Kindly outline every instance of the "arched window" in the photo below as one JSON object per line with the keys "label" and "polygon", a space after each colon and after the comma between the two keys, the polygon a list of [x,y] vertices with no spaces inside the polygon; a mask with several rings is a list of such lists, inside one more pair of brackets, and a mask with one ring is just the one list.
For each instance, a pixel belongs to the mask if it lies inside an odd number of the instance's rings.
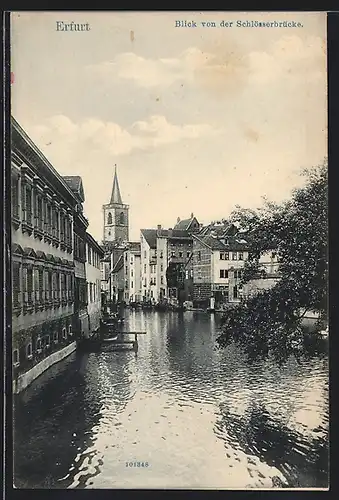
{"label": "arched window", "polygon": [[120,225],[124,225],[124,214],[125,213],[121,212],[119,218],[119,223]]}
{"label": "arched window", "polygon": [[109,211],[107,219],[107,224],[110,225],[112,224],[112,215]]}

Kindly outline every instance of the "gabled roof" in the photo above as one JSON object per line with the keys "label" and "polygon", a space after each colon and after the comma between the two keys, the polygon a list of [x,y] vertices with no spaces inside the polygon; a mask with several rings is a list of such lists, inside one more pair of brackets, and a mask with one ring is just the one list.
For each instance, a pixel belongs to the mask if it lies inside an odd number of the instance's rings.
{"label": "gabled roof", "polygon": [[41,251],[42,250],[37,250],[36,252],[37,258],[42,260],[46,260],[46,256],[45,252]]}
{"label": "gabled roof", "polygon": [[36,258],[37,256],[33,248],[29,247],[25,247],[24,250],[24,254],[27,256]]}
{"label": "gabled roof", "polygon": [[219,237],[228,236],[232,236],[237,235],[239,231],[237,227],[233,224],[226,221],[221,222],[217,223],[212,223],[200,229],[200,230],[197,234],[201,236],[204,235],[208,235],[213,234]]}
{"label": "gabled roof", "polygon": [[180,229],[187,230],[189,226],[191,223],[191,219],[183,219],[185,220],[181,220],[173,227],[176,229]]}
{"label": "gabled roof", "polygon": [[205,236],[199,235],[193,236],[196,240],[208,247],[212,250],[221,251],[246,251],[248,248],[248,242],[242,238],[238,238],[234,236],[230,236],[226,238],[217,237],[210,234]]}
{"label": "gabled roof", "polygon": [[164,237],[170,239],[191,239],[191,235],[187,230],[179,229],[158,229],[157,232],[157,236],[160,237]]}
{"label": "gabled roof", "polygon": [[63,178],[74,194],[76,194],[79,199],[80,199],[82,203],[85,201],[84,191],[83,189],[82,178],[79,176],[63,176]]}
{"label": "gabled roof", "polygon": [[128,250],[132,252],[138,253],[139,252],[140,254],[141,248],[141,243],[139,242],[129,242],[128,245]]}
{"label": "gabled roof", "polygon": [[199,228],[199,224],[198,220],[194,216],[193,213],[189,219],[180,220],[179,219],[177,223],[174,227],[174,229],[187,230],[189,230],[194,222]]}
{"label": "gabled roof", "polygon": [[149,246],[153,249],[156,249],[156,245],[157,231],[156,229],[141,229],[141,232]]}
{"label": "gabled roof", "polygon": [[115,171],[114,175],[113,186],[111,195],[110,204],[123,204],[121,195],[119,185],[117,174],[116,165],[115,167]]}
{"label": "gabled roof", "polygon": [[93,247],[94,247],[101,257],[105,256],[104,255],[104,251],[102,247],[99,244],[93,237],[90,233],[86,232],[86,237],[87,243],[88,243]]}
{"label": "gabled roof", "polygon": [[13,254],[24,255],[24,251],[22,247],[18,244],[17,243],[13,243],[12,246],[12,252]]}

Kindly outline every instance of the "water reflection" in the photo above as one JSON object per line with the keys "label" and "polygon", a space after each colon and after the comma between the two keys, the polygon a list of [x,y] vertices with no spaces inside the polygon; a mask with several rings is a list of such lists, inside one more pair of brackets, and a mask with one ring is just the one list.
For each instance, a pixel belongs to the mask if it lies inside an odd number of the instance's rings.
{"label": "water reflection", "polygon": [[[122,488],[220,488],[267,487],[283,485],[305,487],[327,485],[328,378],[327,357],[314,356],[310,359],[290,357],[282,364],[269,356],[262,359],[254,356],[251,362],[241,348],[233,344],[222,350],[216,348],[215,340],[219,334],[219,321],[217,317],[196,313],[171,313],[130,311],[126,315],[125,329],[147,331],[146,335],[140,337],[138,352],[97,353],[72,356],[51,373],[45,384],[37,384],[18,396],[16,404],[15,463],[16,487]],[[150,468],[128,469],[126,461],[148,461]]]}
{"label": "water reflection", "polygon": [[263,405],[258,405],[253,402],[251,406],[243,416],[235,415],[224,409],[215,429],[216,433],[224,439],[226,444],[233,443],[233,448],[240,447],[248,456],[249,471],[252,475],[257,475],[259,480],[265,478],[257,466],[251,469],[251,465],[257,465],[256,461],[250,458],[251,455],[263,462],[278,469],[284,475],[284,481],[277,481],[277,486],[308,487],[327,487],[328,481],[328,442],[326,429],[320,426],[315,431],[323,434],[327,437],[319,435],[319,437],[307,437],[300,432],[290,428],[285,424],[276,421]]}
{"label": "water reflection", "polygon": [[[14,417],[15,421],[14,444],[14,483],[17,488],[60,488],[60,479],[63,478],[62,487],[66,487],[72,483],[70,472],[81,464],[75,464],[78,456],[92,446],[95,435],[95,429],[100,419],[100,404],[97,393],[94,388],[86,383],[87,365],[88,360],[87,356],[80,356],[73,354],[65,362],[60,363],[45,374],[44,387],[40,378],[15,399]],[[93,459],[94,452],[88,455],[88,459]]]}

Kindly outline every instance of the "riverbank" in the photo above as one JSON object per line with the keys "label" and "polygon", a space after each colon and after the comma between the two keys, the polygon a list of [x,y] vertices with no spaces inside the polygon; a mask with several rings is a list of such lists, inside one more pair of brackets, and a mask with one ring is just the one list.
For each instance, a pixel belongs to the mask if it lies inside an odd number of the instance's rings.
{"label": "riverbank", "polygon": [[74,340],[72,343],[47,357],[26,372],[22,374],[20,374],[17,378],[13,380],[13,393],[18,394],[26,388],[36,379],[52,366],[57,363],[69,356],[73,352],[76,350],[77,344]]}

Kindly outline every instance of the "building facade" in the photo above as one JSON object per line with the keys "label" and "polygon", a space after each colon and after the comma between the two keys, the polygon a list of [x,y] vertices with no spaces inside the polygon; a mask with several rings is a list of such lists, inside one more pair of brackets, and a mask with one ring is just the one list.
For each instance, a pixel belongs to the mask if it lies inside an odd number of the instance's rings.
{"label": "building facade", "polygon": [[142,301],[145,302],[156,303],[157,287],[157,229],[142,229],[140,237],[141,247],[141,275]]}
{"label": "building facade", "polygon": [[244,265],[248,257],[248,243],[238,231],[235,226],[224,223],[219,225],[211,225],[203,229],[197,234],[193,235],[193,300],[198,307],[209,307],[212,298],[216,307],[222,307],[234,303],[241,302],[243,291],[240,283]]}
{"label": "building facade", "polygon": [[75,287],[75,291],[74,310],[76,323],[76,330],[79,332],[80,338],[87,338],[90,334],[88,310],[88,300],[86,274],[86,231],[89,223],[83,212],[83,204],[85,200],[84,192],[81,177],[77,176],[68,176],[64,178],[77,200],[77,204],[74,216],[73,226],[74,238],[74,265]]}
{"label": "building facade", "polygon": [[140,303],[142,300],[141,273],[141,246],[140,242],[130,242],[127,249],[124,252],[123,258],[124,262],[124,301],[127,303]]}
{"label": "building facade", "polygon": [[12,117],[11,200],[12,240],[12,332],[13,386],[14,392],[20,392],[51,365],[68,355],[76,348],[74,307],[75,293],[75,279],[73,249],[73,226],[78,200],[63,178],[59,175],[16,121]]}
{"label": "building facade", "polygon": [[90,234],[87,231],[86,236],[86,249],[87,259],[85,265],[85,272],[87,284],[88,309],[89,323],[89,330],[90,336],[100,328],[101,308],[101,276],[100,261],[104,256],[104,251]]}
{"label": "building facade", "polygon": [[[191,275],[191,260],[193,244],[192,236],[186,229],[171,229],[167,230],[158,230],[157,237],[157,243],[159,247],[159,251],[157,251],[160,284],[157,288],[157,299],[161,302],[165,296],[168,302],[176,305],[190,299],[186,296],[185,282],[186,276]],[[162,254],[164,257],[162,260]]]}
{"label": "building facade", "polygon": [[177,305],[186,301],[192,299],[193,267],[192,255],[193,243],[192,235],[198,232],[200,227],[199,223],[192,212],[190,219],[178,220],[174,228],[164,229],[159,224],[156,229],[143,229],[141,232],[141,271],[142,293],[143,301],[156,303]]}
{"label": "building facade", "polygon": [[121,303],[125,301],[125,285],[124,262],[124,254],[122,253],[115,264],[112,266],[112,270],[110,273],[110,282],[111,286],[110,297],[114,303]]}
{"label": "building facade", "polygon": [[258,276],[254,279],[244,284],[243,289],[243,298],[249,298],[255,295],[261,291],[269,289],[276,285],[280,278],[279,271],[279,265],[278,258],[276,252],[272,251],[268,251],[260,256],[259,261],[259,271]]}
{"label": "building facade", "polygon": [[101,290],[107,297],[109,296],[110,288],[110,255],[105,255],[100,262],[101,280]]}

